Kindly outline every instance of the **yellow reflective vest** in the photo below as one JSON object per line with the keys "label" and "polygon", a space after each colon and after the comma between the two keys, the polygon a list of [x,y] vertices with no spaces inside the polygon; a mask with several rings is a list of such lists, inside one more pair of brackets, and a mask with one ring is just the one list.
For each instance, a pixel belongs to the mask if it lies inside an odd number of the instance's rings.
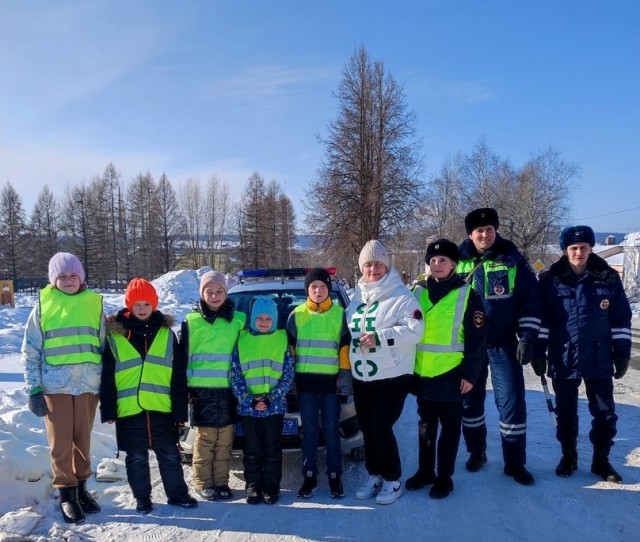
{"label": "yellow reflective vest", "polygon": [[85,363],[92,363],[99,364],[101,359],[99,334],[102,316],[102,296],[91,290],[85,290],[76,294],[68,295],[50,285],[40,291],[40,324],[43,336],[43,350],[45,362],[54,366]]}
{"label": "yellow reflective vest", "polygon": [[284,359],[287,347],[287,336],[285,330],[277,330],[273,333],[253,335],[248,330],[242,330],[238,339],[238,352],[242,374],[249,389],[254,396],[268,393],[276,387],[282,376]]}
{"label": "yellow reflective vest", "polygon": [[435,305],[429,300],[428,289],[419,286],[413,291],[421,306],[425,319],[425,328],[421,339],[417,346],[414,373],[422,377],[433,377],[446,373],[461,364],[464,352],[464,330],[463,326],[464,316],[471,290],[470,285],[464,285],[459,288],[452,290]]}
{"label": "yellow reflective vest", "polygon": [[143,412],[144,410],[171,413],[172,405],[170,390],[173,367],[173,337],[171,331],[163,326],[156,335],[143,361],[141,355],[122,334],[108,334],[108,340],[116,361],[115,368],[115,379],[117,394],[117,414],[118,418],[130,416]]}
{"label": "yellow reflective vest", "polygon": [[213,324],[206,321],[199,312],[194,311],[185,316],[189,332],[187,378],[189,387],[202,388],[230,388],[229,376],[232,354],[241,330],[245,327],[246,317],[244,313],[235,310],[231,323],[223,318],[217,318]]}
{"label": "yellow reflective vest", "polygon": [[293,310],[297,330],[296,345],[296,357],[295,370],[299,373],[306,373],[332,375],[337,375],[339,370],[339,343],[342,329],[344,309],[334,304],[328,311],[321,313],[311,311],[304,302]]}

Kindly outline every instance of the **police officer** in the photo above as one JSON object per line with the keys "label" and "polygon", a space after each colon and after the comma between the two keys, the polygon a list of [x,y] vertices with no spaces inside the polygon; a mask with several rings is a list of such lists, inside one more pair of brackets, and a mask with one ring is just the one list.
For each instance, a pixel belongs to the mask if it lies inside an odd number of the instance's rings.
{"label": "police officer", "polygon": [[526,468],[526,413],[524,380],[522,366],[532,361],[534,344],[540,327],[540,314],[537,280],[526,260],[513,243],[501,237],[497,232],[500,220],[494,208],[477,208],[465,216],[465,226],[468,237],[459,247],[461,259],[456,269],[466,282],[470,282],[483,299],[487,325],[488,343],[486,360],[477,383],[465,398],[463,408],[463,435],[470,455],[465,468],[472,472],[479,471],[486,462],[486,428],[484,410],[488,372],[490,366],[496,405],[499,411],[500,429],[504,462],[504,473],[523,485],[534,484],[534,477]]}
{"label": "police officer", "polygon": [[[430,270],[430,278],[419,282],[414,290],[414,294],[420,303],[425,319],[425,329],[421,340],[417,346],[413,391],[417,397],[418,412],[420,417],[419,446],[419,466],[417,472],[405,482],[405,487],[411,491],[433,484],[429,493],[431,498],[446,498],[453,489],[452,477],[460,440],[463,396],[473,388],[482,368],[486,351],[486,331],[483,305],[479,295],[454,272],[459,258],[457,245],[446,239],[440,239],[428,245],[425,260]],[[437,477],[435,472],[437,454]]]}
{"label": "police officer", "polygon": [[542,322],[532,366],[538,376],[544,375],[548,358],[548,374],[552,379],[557,405],[557,437],[562,449],[562,457],[555,471],[559,477],[568,477],[577,469],[578,403],[578,388],[584,379],[589,408],[593,420],[589,436],[593,447],[592,472],[608,482],[621,483],[622,479],[609,462],[609,454],[617,429],[612,377],[619,379],[627,372],[631,349],[631,310],[618,273],[592,251],[595,241],[594,231],[588,226],[580,225],[564,229],[560,236],[560,245],[564,256],[540,277],[541,298],[543,307]]}

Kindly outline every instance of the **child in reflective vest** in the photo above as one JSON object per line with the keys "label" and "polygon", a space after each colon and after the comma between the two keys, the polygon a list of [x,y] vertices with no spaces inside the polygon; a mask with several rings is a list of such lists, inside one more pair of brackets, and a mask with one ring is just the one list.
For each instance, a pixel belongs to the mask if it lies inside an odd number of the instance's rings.
{"label": "child in reflective vest", "polygon": [[247,503],[258,504],[263,501],[268,504],[275,504],[279,499],[280,483],[282,476],[282,435],[284,415],[287,407],[286,396],[294,377],[294,358],[288,347],[286,331],[277,329],[277,307],[272,299],[262,295],[254,300],[248,329],[241,331],[236,349],[233,354],[230,379],[232,391],[238,400],[238,412],[242,417],[242,430],[244,438],[243,460]]}
{"label": "child in reflective vest", "polygon": [[90,461],[90,439],[99,397],[101,370],[101,356],[106,330],[101,296],[87,288],[84,269],[79,259],[71,253],[59,252],[50,259],[48,269],[50,284],[40,291],[39,300],[28,318],[22,348],[22,362],[24,366],[29,409],[38,417],[43,417],[49,446],[53,479],[52,484],[60,492],[60,509],[65,522],[78,524],[85,521],[85,514],[99,513],[100,507],[85,486],[92,473]]}
{"label": "child in reflective vest", "polygon": [[149,459],[149,449],[153,450],[156,456],[165,493],[169,504],[189,508],[197,507],[197,501],[189,495],[185,481],[178,447],[179,429],[187,421],[187,390],[185,361],[179,350],[177,339],[171,328],[174,319],[157,310],[158,298],[154,285],[142,278],[134,278],[127,287],[125,294],[125,307],[107,320],[108,340],[103,359],[101,399],[101,418],[103,423],[116,424],[117,449],[126,452],[125,462],[128,482],[136,501],[136,511],[141,514],[149,514],[153,508],[151,497],[152,489]]}
{"label": "child in reflective vest", "polygon": [[245,327],[246,317],[244,313],[236,310],[232,301],[228,298],[226,279],[222,273],[212,270],[201,275],[199,290],[200,298],[182,323],[180,335],[180,346],[187,363],[187,378],[190,409],[190,425],[195,428],[192,465],[193,483],[197,493],[205,500],[228,500],[233,498],[229,481],[235,424],[238,420],[236,412],[236,402],[230,388],[229,376],[232,354],[240,332]]}

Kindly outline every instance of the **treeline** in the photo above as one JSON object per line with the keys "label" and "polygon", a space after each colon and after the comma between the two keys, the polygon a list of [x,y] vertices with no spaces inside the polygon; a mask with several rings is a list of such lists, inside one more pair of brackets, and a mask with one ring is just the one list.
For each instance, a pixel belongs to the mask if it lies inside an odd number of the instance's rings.
{"label": "treeline", "polygon": [[81,257],[90,284],[99,287],[120,286],[136,275],[154,278],[171,270],[209,265],[224,272],[234,271],[238,268],[270,266],[292,263],[291,249],[296,236],[294,208],[279,183],[273,179],[268,184],[258,172],[253,173],[248,180],[241,202],[232,202],[228,186],[214,176],[205,184],[189,178],[176,190],[164,173],[157,182],[150,173],[139,174],[126,185],[115,165],[110,162],[101,175],[88,182],[67,186],[63,194],[55,194],[45,185],[28,217],[20,196],[9,182],[0,191],[0,275],[16,279],[47,276],[48,259],[57,251],[69,251]]}
{"label": "treeline", "polygon": [[198,268],[206,264],[227,273],[242,268],[337,265],[340,276],[354,280],[358,273],[358,253],[368,239],[382,239],[393,252],[395,266],[410,279],[424,270],[424,251],[429,241],[443,236],[457,242],[465,238],[464,215],[476,207],[496,207],[500,216],[500,233],[514,242],[531,261],[545,257],[545,246],[557,242],[557,232],[570,221],[571,198],[579,168],[552,148],[533,153],[520,167],[495,153],[482,137],[469,153],[459,153],[446,160],[439,174],[429,181],[424,174],[422,140],[416,135],[416,114],[410,110],[401,84],[388,72],[382,61],[372,61],[364,47],[358,47],[345,66],[335,95],[338,104],[336,118],[329,122],[326,135],[318,138],[325,155],[308,184],[305,221],[308,233],[316,235],[318,251],[295,251],[296,219],[294,207],[277,180],[267,182],[257,171],[248,178],[240,203],[231,201],[227,184],[214,177],[204,184],[188,178],[177,193],[164,173],[156,183],[150,173],[140,174],[125,186],[113,163],[91,182],[67,187],[65,194],[55,195],[45,187],[27,220],[19,195],[9,183],[0,193],[0,273],[13,277],[46,276],[48,258],[58,250],[68,250],[81,256],[92,284],[103,287],[139,274],[152,278],[173,269]]}

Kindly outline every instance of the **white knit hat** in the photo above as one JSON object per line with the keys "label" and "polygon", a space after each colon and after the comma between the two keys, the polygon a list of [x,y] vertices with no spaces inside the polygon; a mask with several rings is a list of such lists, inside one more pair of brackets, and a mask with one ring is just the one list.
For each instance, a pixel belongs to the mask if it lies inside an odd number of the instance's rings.
{"label": "white knit hat", "polygon": [[48,268],[48,273],[50,284],[55,286],[57,278],[61,273],[75,273],[79,276],[81,285],[85,282],[85,273],[82,265],[79,259],[73,254],[65,252],[58,252],[50,258]]}
{"label": "white knit hat", "polygon": [[220,284],[226,293],[228,289],[227,283],[224,275],[218,271],[212,270],[203,274],[200,280],[199,292],[201,297],[203,296],[203,292],[206,286],[211,283],[216,283]]}
{"label": "white knit hat", "polygon": [[370,240],[365,244],[360,253],[358,262],[361,272],[364,264],[374,261],[378,261],[384,263],[388,270],[391,266],[391,260],[389,252],[383,244],[378,240]]}

